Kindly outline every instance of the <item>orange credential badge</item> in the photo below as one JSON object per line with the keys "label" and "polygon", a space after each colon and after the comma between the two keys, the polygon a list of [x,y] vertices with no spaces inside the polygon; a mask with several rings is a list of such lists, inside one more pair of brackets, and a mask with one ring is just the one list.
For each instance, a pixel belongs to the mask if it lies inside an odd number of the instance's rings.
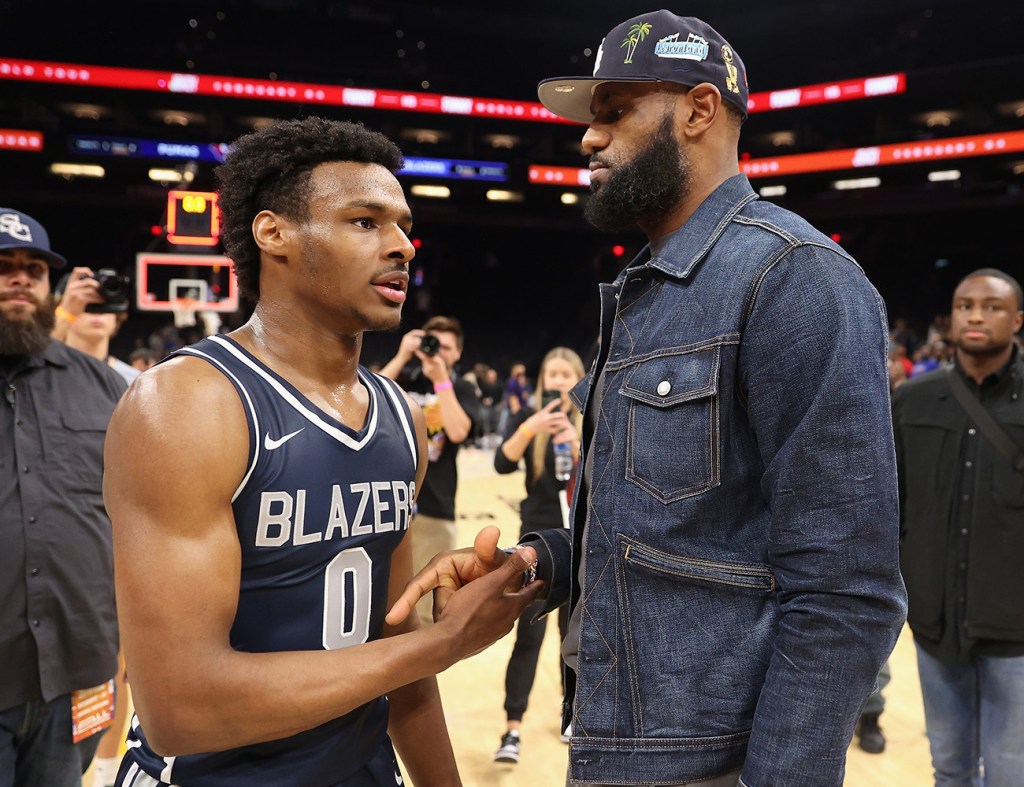
{"label": "orange credential badge", "polygon": [[77,743],[109,727],[112,723],[114,712],[114,688],[113,679],[93,688],[74,691],[72,695],[72,706],[71,710],[73,743]]}

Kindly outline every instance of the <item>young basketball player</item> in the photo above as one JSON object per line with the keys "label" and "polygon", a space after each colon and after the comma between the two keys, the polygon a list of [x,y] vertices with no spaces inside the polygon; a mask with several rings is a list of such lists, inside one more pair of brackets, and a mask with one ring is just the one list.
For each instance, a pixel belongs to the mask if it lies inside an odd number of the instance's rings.
{"label": "young basketball player", "polygon": [[122,639],[137,709],[118,785],[368,786],[402,784],[391,739],[418,786],[460,784],[433,675],[505,634],[537,592],[539,582],[522,589],[522,572],[534,558],[532,550],[519,552],[487,586],[478,581],[454,592],[435,626],[419,631],[415,616],[393,627],[383,617],[412,574],[409,526],[413,502],[426,468],[423,413],[392,383],[358,364],[363,331],[397,328],[408,284],[411,215],[394,172],[401,166],[401,153],[387,138],[356,125],[311,118],[277,124],[237,140],[220,173],[224,247],[237,266],[240,289],[257,304],[250,322],[232,334],[207,338],[145,374],[122,402],[111,424],[106,450],[105,500],[113,522]]}

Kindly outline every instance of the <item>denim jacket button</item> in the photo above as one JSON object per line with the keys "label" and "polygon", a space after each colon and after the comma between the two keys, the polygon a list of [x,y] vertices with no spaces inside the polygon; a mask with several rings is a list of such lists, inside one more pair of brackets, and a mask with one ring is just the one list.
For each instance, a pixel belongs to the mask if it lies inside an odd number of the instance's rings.
{"label": "denim jacket button", "polygon": [[666,380],[659,383],[656,390],[657,394],[661,396],[665,396],[669,393],[671,389],[671,385],[669,381]]}

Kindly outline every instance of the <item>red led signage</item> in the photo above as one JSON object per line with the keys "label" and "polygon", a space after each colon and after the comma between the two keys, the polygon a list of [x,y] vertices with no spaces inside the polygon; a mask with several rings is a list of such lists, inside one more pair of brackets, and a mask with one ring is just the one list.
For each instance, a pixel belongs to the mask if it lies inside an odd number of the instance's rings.
{"label": "red led signage", "polygon": [[590,169],[582,168],[558,166],[530,165],[529,170],[529,183],[566,186],[570,187],[577,186],[590,186]]}
{"label": "red led signage", "polygon": [[748,111],[752,114],[758,112],[877,97],[902,93],[906,91],[906,75],[901,73],[771,91],[750,94],[748,98]]}
{"label": "red led signage", "polygon": [[[539,122],[572,123],[551,113],[538,102],[496,99],[294,82],[63,63],[0,58],[0,79],[69,84],[262,100],[296,102],[400,111],[485,117]],[[863,99],[903,92],[906,86],[906,75],[902,73],[751,94],[748,103],[750,113],[832,102]]]}
{"label": "red led signage", "polygon": [[[765,158],[739,161],[741,171],[750,178],[790,175],[815,172],[822,172],[993,155],[1024,151],[1024,131],[1009,132],[903,143]],[[590,181],[590,171],[583,168],[530,165],[529,181],[534,184],[569,186],[588,186]]]}
{"label": "red led signage", "polygon": [[1024,131],[971,136],[858,148],[740,161],[741,172],[752,178],[841,170],[1001,154],[1024,150]]}
{"label": "red led signage", "polygon": [[43,148],[43,132],[35,131],[0,128],[0,150],[18,150],[40,152]]}
{"label": "red led signage", "polygon": [[0,79],[81,85],[263,100],[297,102],[425,113],[448,114],[544,122],[570,123],[552,114],[538,102],[529,102],[317,84],[158,71],[0,58]]}

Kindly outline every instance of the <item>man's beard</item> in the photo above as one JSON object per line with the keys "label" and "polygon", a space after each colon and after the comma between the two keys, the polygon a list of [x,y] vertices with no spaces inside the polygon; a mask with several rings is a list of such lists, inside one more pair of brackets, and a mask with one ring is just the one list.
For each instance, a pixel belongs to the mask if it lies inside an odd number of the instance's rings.
{"label": "man's beard", "polygon": [[29,292],[22,291],[14,293],[8,292],[0,295],[0,300],[8,300],[16,296],[31,299],[35,305],[34,311],[30,314],[15,316],[0,308],[0,355],[5,356],[30,357],[43,351],[50,345],[50,335],[55,323],[55,316],[49,299],[41,301]]}
{"label": "man's beard", "polygon": [[626,229],[646,219],[652,219],[668,213],[680,202],[688,190],[689,164],[673,131],[674,117],[672,113],[667,113],[654,137],[632,160],[612,169],[601,187],[591,195],[584,209],[584,217],[599,230],[616,231]]}

